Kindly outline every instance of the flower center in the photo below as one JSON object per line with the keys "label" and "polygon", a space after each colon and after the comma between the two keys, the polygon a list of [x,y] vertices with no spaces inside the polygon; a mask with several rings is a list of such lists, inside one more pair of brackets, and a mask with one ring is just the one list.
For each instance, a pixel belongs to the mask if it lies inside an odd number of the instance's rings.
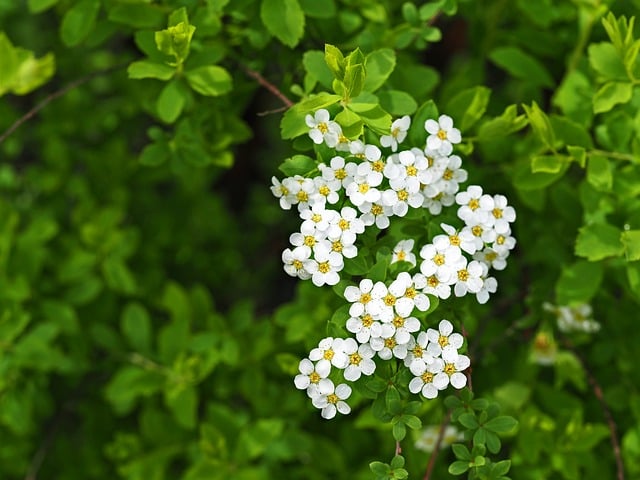
{"label": "flower center", "polygon": [[374,321],[372,316],[370,314],[366,314],[361,318],[362,324],[363,326],[367,328],[371,327]]}
{"label": "flower center", "polygon": [[411,165],[406,167],[406,172],[407,176],[416,176],[418,172],[417,168],[415,166]]}
{"label": "flower center", "polygon": [[468,206],[472,211],[473,211],[477,210],[480,206],[478,199],[473,198],[469,201]]}
{"label": "flower center", "polygon": [[420,377],[425,384],[431,383],[433,381],[434,375],[433,373],[429,372],[425,372]]}
{"label": "flower center", "polygon": [[316,372],[314,370],[309,376],[309,378],[310,382],[315,384],[319,383],[320,379],[321,379],[320,375]]}
{"label": "flower center", "polygon": [[365,304],[371,301],[371,295],[368,293],[362,293],[360,298],[359,301],[360,303]]}
{"label": "flower center", "polygon": [[492,251],[487,253],[486,253],[485,257],[487,261],[492,262],[498,257],[498,254],[496,252]]}
{"label": "flower center", "polygon": [[438,342],[439,346],[443,348],[449,345],[449,341],[448,337],[443,335],[439,335]]}
{"label": "flower center", "polygon": [[358,186],[358,188],[359,192],[363,194],[368,192],[370,187],[367,183],[363,183]]}
{"label": "flower center", "polygon": [[502,218],[503,214],[503,212],[502,210],[498,208],[494,208],[492,211],[493,216],[497,219],[498,219]]}
{"label": "flower center", "polygon": [[383,160],[379,160],[377,161],[372,163],[372,170],[376,171],[377,172],[381,172],[384,170],[385,164]]}
{"label": "flower center", "polygon": [[441,266],[445,264],[445,256],[442,254],[437,254],[433,257],[433,261],[437,266]]}
{"label": "flower center", "polygon": [[328,403],[335,404],[337,404],[339,400],[339,397],[334,393],[327,395],[327,399]]}
{"label": "flower center", "polygon": [[506,238],[502,235],[498,235],[497,240],[496,238],[496,243],[499,245],[503,245],[505,242]]}
{"label": "flower center", "polygon": [[400,190],[397,195],[398,195],[398,199],[401,201],[405,201],[407,200],[409,196],[408,192],[404,189],[402,190]]}
{"label": "flower center", "polygon": [[328,196],[331,191],[329,187],[327,185],[323,185],[319,187],[318,191],[321,195],[326,196]]}
{"label": "flower center", "polygon": [[327,360],[332,360],[333,356],[334,358],[334,353],[333,349],[326,349],[323,354],[323,358]]}
{"label": "flower center", "polygon": [[475,225],[475,226],[471,228],[472,234],[477,237],[481,237],[481,236],[483,232],[483,228],[479,225]]}
{"label": "flower center", "polygon": [[382,214],[383,212],[383,207],[377,204],[373,204],[371,208],[371,212],[374,216],[378,216]]}
{"label": "flower center", "polygon": [[328,261],[326,262],[320,262],[318,265],[318,269],[321,273],[325,274],[329,272],[331,269],[331,268]]}
{"label": "flower center", "polygon": [[463,282],[467,281],[469,277],[469,274],[467,270],[466,269],[462,269],[457,272],[458,279]]}
{"label": "flower center", "polygon": [[438,286],[440,283],[438,279],[437,279],[435,275],[433,275],[427,278],[427,283],[430,287],[434,288]]}
{"label": "flower center", "polygon": [[361,355],[357,352],[350,354],[349,358],[350,364],[354,365],[358,365],[361,363],[362,359]]}
{"label": "flower center", "polygon": [[386,348],[393,349],[397,344],[396,340],[392,337],[390,338],[385,339],[384,344]]}
{"label": "flower center", "polygon": [[453,171],[447,168],[443,173],[442,177],[443,177],[444,180],[451,180],[453,177]]}
{"label": "flower center", "polygon": [[416,344],[416,346],[412,349],[412,353],[415,358],[422,358],[424,351],[424,350],[421,346]]}
{"label": "flower center", "polygon": [[312,215],[311,219],[314,223],[318,223],[323,220],[321,215],[316,213]]}
{"label": "flower center", "polygon": [[404,326],[405,323],[405,319],[400,316],[395,316],[392,322],[393,324],[396,328],[400,328]]}
{"label": "flower center", "polygon": [[457,371],[454,364],[450,363],[446,363],[444,368],[443,371],[449,376],[453,375]]}
{"label": "flower center", "polygon": [[385,305],[389,306],[393,306],[394,305],[396,301],[396,297],[391,294],[387,294],[384,298],[384,301]]}
{"label": "flower center", "polygon": [[334,175],[336,179],[341,180],[345,179],[347,177],[347,173],[345,169],[344,168],[340,168],[335,170]]}
{"label": "flower center", "polygon": [[341,219],[338,223],[339,228],[344,231],[349,229],[350,227],[350,223],[349,221],[345,219]]}
{"label": "flower center", "polygon": [[307,247],[312,247],[314,246],[316,242],[316,238],[312,235],[308,235],[306,236],[305,236],[303,241],[304,245],[309,246]]}
{"label": "flower center", "polygon": [[457,234],[456,234],[449,236],[450,244],[454,246],[460,246],[461,242],[460,239]]}
{"label": "flower center", "polygon": [[445,140],[447,139],[447,135],[446,131],[445,131],[441,129],[437,132],[438,139],[439,137],[441,140]]}
{"label": "flower center", "polygon": [[302,269],[303,265],[303,263],[299,260],[295,259],[297,260],[293,260],[292,264],[296,270],[298,270]]}
{"label": "flower center", "polygon": [[323,134],[327,133],[329,129],[328,126],[325,122],[322,122],[316,125],[319,131]]}
{"label": "flower center", "polygon": [[343,246],[340,240],[338,240],[332,242],[332,251],[339,253],[341,253],[343,249]]}
{"label": "flower center", "polygon": [[308,200],[308,196],[307,192],[301,190],[297,192],[296,196],[299,202],[307,202]]}
{"label": "flower center", "polygon": [[417,293],[416,289],[412,286],[413,287],[408,287],[406,291],[405,292],[404,296],[411,299],[416,298],[414,297],[418,294]]}

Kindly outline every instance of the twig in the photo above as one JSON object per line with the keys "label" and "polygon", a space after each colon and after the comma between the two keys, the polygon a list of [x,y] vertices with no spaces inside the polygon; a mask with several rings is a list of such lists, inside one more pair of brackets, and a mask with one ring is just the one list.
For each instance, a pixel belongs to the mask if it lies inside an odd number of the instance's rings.
{"label": "twig", "polygon": [[624,465],[622,459],[620,445],[617,435],[617,426],[614,420],[608,405],[605,400],[602,389],[600,385],[588,367],[584,359],[568,340],[564,340],[563,345],[574,353],[574,354],[579,361],[587,376],[587,379],[593,391],[601,406],[608,427],[617,469],[617,480],[625,480]]}
{"label": "twig", "polygon": [[54,100],[72,90],[87,82],[97,76],[119,69],[127,64],[122,64],[106,69],[93,72],[70,83],[58,90],[52,93],[16,121],[4,132],[0,136],[0,144],[13,133],[23,124],[32,118]]}
{"label": "twig", "polygon": [[429,461],[423,480],[430,480],[430,479],[440,447],[444,437],[444,432],[450,421],[451,411],[449,411],[441,423],[439,432],[438,437],[434,446],[434,449]]}
{"label": "twig", "polygon": [[402,450],[401,446],[399,441],[396,440],[395,452],[395,456],[397,456],[401,454]]}
{"label": "twig", "polygon": [[294,103],[289,99],[274,85],[268,81],[258,72],[250,68],[245,65],[241,65],[244,71],[251,77],[268,90],[274,95],[279,98],[286,107],[286,108],[290,108]]}

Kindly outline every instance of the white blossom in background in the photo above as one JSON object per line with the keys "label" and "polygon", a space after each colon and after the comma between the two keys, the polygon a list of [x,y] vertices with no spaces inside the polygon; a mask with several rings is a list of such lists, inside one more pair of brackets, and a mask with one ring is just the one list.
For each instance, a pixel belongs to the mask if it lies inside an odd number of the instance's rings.
{"label": "white blossom in background", "polygon": [[[440,432],[441,426],[437,425],[431,425],[424,428],[417,439],[414,444],[415,448],[428,453],[433,452],[440,436]],[[439,448],[449,447],[452,444],[463,440],[464,436],[462,432],[458,431],[456,427],[452,425],[446,425]]]}
{"label": "white blossom in background", "polygon": [[545,366],[553,365],[556,360],[558,348],[556,343],[552,335],[544,331],[539,331],[534,338],[531,347],[529,360],[535,363]]}
{"label": "white blossom in background", "polygon": [[[321,173],[323,179],[329,182],[338,182],[344,189],[352,182],[357,170],[357,164],[353,162],[346,162],[344,158],[340,156],[334,156],[330,161],[329,165],[321,164],[318,167]],[[336,190],[340,190],[337,187]]]}
{"label": "white blossom in background", "polygon": [[599,331],[602,326],[592,318],[593,311],[591,305],[587,304],[581,304],[573,306],[555,306],[546,302],[542,305],[545,310],[553,313],[556,317],[559,330],[567,333],[572,332],[578,332],[593,333]]}
{"label": "white blossom in background", "polygon": [[359,286],[348,286],[345,288],[344,295],[346,300],[352,303],[349,310],[349,314],[353,317],[358,317],[365,313],[371,313],[368,309],[369,304],[373,300],[372,293],[374,284],[372,280],[365,278],[360,281]]}
{"label": "white blossom in background", "polygon": [[270,189],[274,196],[279,199],[280,207],[284,210],[290,210],[292,206],[288,199],[289,191],[287,187],[282,183],[274,176],[272,178],[272,185]]}
{"label": "white blossom in background", "polygon": [[490,247],[486,247],[481,251],[474,253],[473,258],[476,260],[486,264],[488,268],[492,268],[496,270],[502,270],[506,268],[507,262],[507,258],[509,254],[509,250],[503,250],[502,253],[498,253]]}
{"label": "white blossom in background", "polygon": [[334,121],[330,120],[330,113],[325,109],[318,109],[314,115],[306,115],[305,120],[306,124],[310,129],[308,134],[315,144],[320,144],[324,142],[328,147],[335,147],[338,143],[342,134],[342,130],[339,124]]}
{"label": "white blossom in background", "polygon": [[394,152],[397,150],[398,144],[403,142],[406,137],[411,123],[410,116],[406,115],[398,119],[397,119],[392,122],[390,135],[384,135],[380,137],[380,143],[383,147],[390,148]]}
{"label": "white blossom in background", "polygon": [[477,301],[481,304],[485,304],[489,300],[490,294],[497,292],[497,280],[493,277],[482,277],[483,284],[481,289],[475,294]]}
{"label": "white blossom in background", "polygon": [[352,392],[352,388],[345,384],[340,384],[334,388],[333,381],[331,384],[331,389],[326,393],[317,396],[312,399],[312,404],[317,408],[321,409],[321,416],[326,419],[330,419],[335,417],[337,412],[345,415],[350,413],[351,409],[349,405],[344,401],[348,399]]}
{"label": "white blossom in background", "polygon": [[442,155],[450,155],[453,149],[453,144],[457,144],[461,142],[461,135],[459,130],[453,127],[453,121],[451,117],[447,115],[440,115],[437,121],[432,119],[425,120],[424,129],[429,133],[426,143],[426,148],[436,151]]}
{"label": "white blossom in background", "polygon": [[511,235],[511,230],[503,234],[497,234],[495,240],[490,246],[494,250],[501,255],[506,254],[515,247],[516,243],[516,239]]}

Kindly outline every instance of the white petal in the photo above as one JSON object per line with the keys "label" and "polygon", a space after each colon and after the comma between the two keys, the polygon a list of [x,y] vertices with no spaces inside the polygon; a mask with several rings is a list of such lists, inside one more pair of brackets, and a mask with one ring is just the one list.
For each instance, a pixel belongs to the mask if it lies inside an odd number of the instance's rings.
{"label": "white petal", "polygon": [[437,374],[436,374],[433,380],[433,384],[437,389],[442,390],[444,389],[448,386],[449,382],[449,377],[446,373],[442,372]]}
{"label": "white petal", "polygon": [[466,384],[467,383],[467,379],[465,375],[459,372],[456,372],[451,376],[450,381],[451,384],[454,388],[459,389],[463,388]]}
{"label": "white petal", "polygon": [[342,414],[349,414],[351,410],[350,406],[345,402],[341,401],[338,401],[337,404],[337,410]]}
{"label": "white petal", "polygon": [[306,375],[298,374],[294,379],[294,383],[296,387],[297,388],[301,390],[306,389],[310,384],[310,380],[308,376]]}
{"label": "white petal", "polygon": [[339,399],[344,400],[348,398],[351,395],[352,391],[351,387],[345,384],[341,384],[336,387],[335,392]]}
{"label": "white petal", "polygon": [[432,384],[425,384],[423,388],[422,389],[422,395],[429,399],[433,399],[437,397],[438,395],[438,391],[436,387]]}
{"label": "white petal", "polygon": [[424,383],[420,377],[415,377],[410,381],[409,385],[409,389],[411,393],[419,393],[422,388],[424,384]]}
{"label": "white petal", "polygon": [[336,406],[332,404],[329,404],[323,408],[321,412],[321,416],[326,419],[331,419],[335,417],[337,411]]}

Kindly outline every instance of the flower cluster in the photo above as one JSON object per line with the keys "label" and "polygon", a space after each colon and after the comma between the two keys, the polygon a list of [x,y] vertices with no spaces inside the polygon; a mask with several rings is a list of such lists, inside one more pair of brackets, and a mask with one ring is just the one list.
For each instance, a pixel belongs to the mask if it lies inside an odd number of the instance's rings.
{"label": "flower cluster", "polygon": [[408,386],[410,392],[432,399],[449,386],[459,389],[467,384],[465,372],[471,360],[461,353],[463,338],[446,318],[440,321],[437,329],[423,327],[420,318],[431,308],[430,296],[442,299],[474,293],[478,302],[485,303],[498,286],[489,273],[491,269],[502,270],[515,243],[510,226],[517,215],[504,196],[487,194],[475,184],[460,192],[460,184],[468,179],[461,158],[453,153],[454,145],[461,142],[461,134],[447,115],[424,121],[425,143],[420,147],[400,149],[412,124],[408,116],[393,121],[389,134],[379,137],[379,145],[392,151],[384,156],[380,146],[346,138],[340,125],[332,120],[328,111],[322,109],[306,117],[310,137],[316,145],[324,144],[336,153],[328,162],[318,164],[315,176],[294,175],[280,181],[274,177],[272,191],[283,209],[297,208],[301,221],[299,230],[290,236],[291,247],[284,250],[282,256],[285,272],[302,280],[310,279],[315,286],[338,285],[346,260],[358,256],[358,236],[371,226],[383,230],[390,226],[390,217],[405,217],[410,209],[421,209],[432,216],[439,215],[445,207],[457,206],[458,226],[441,223],[442,233],[434,236],[414,254],[415,238],[402,239],[393,247],[390,263],[400,263],[400,272],[388,283],[364,278],[344,289],[344,298],[350,303],[344,328],[354,336],[350,338],[325,338],[299,363],[299,373],[295,378],[296,388],[305,390],[324,419],[351,412],[347,401],[353,391],[348,384],[375,373],[377,362],[394,359],[413,374]]}
{"label": "flower cluster", "polygon": [[[423,429],[415,443],[415,448],[429,453],[434,451],[435,448],[438,443],[438,439],[440,436],[440,431],[442,427],[438,425],[430,425]],[[441,448],[450,446],[452,444],[464,439],[463,433],[458,430],[455,426],[447,424],[442,435],[442,440],[440,444]]]}

